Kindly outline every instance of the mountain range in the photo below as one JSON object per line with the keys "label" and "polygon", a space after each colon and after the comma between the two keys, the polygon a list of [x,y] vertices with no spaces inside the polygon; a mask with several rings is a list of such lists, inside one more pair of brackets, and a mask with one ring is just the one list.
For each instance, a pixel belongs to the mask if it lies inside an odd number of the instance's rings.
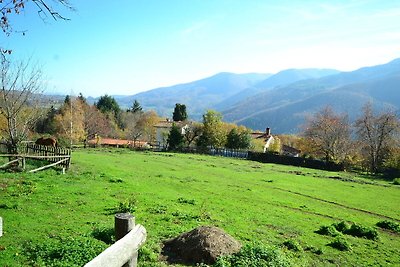
{"label": "mountain range", "polygon": [[156,110],[159,115],[171,118],[173,109],[176,103],[186,104],[190,119],[201,120],[201,115],[208,109],[214,109],[220,111],[223,115],[224,121],[231,122],[246,126],[255,130],[263,130],[268,126],[276,133],[295,133],[299,131],[306,117],[328,105],[332,107],[336,112],[349,114],[350,119],[353,120],[360,114],[362,106],[370,101],[377,110],[387,109],[400,110],[400,58],[386,64],[362,68],[349,72],[342,72],[331,69],[289,69],[273,74],[250,73],[246,74],[220,73],[210,77],[189,83],[159,88],[129,96],[113,96],[122,107],[130,107],[135,99],[139,101],[144,108]]}

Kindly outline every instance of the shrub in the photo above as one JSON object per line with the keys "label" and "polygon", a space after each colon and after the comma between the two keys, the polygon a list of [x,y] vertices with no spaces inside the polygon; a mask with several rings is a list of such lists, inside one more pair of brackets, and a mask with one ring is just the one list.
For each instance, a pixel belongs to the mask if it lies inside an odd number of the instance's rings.
{"label": "shrub", "polygon": [[351,250],[351,246],[349,242],[343,238],[341,237],[337,237],[330,243],[328,245],[339,250],[343,251],[347,251]]}
{"label": "shrub", "polygon": [[134,213],[136,210],[137,206],[137,199],[134,197],[130,197],[132,198],[129,198],[124,201],[119,203],[117,208],[116,213]]}
{"label": "shrub", "polygon": [[196,202],[195,199],[186,199],[181,197],[179,198],[178,199],[178,203],[182,204],[186,204],[195,205]]}
{"label": "shrub", "polygon": [[322,255],[323,253],[323,252],[321,248],[317,248],[312,246],[308,246],[304,248],[304,251],[309,251],[317,255]]}
{"label": "shrub", "polygon": [[381,228],[387,229],[395,232],[400,233],[400,224],[392,221],[386,220],[382,221],[379,221],[376,225]]}
{"label": "shrub", "polygon": [[343,233],[357,237],[364,237],[368,239],[375,240],[379,239],[378,238],[378,232],[374,229],[369,227],[365,227],[361,225],[353,223],[350,228]]}
{"label": "shrub", "polygon": [[302,248],[300,244],[295,240],[289,239],[291,240],[288,240],[284,242],[283,241],[283,245],[289,249],[290,250],[298,252],[302,250]]}
{"label": "shrub", "polygon": [[338,231],[343,233],[348,230],[349,230],[351,226],[350,225],[350,224],[344,221],[340,221],[342,222],[332,224],[333,227]]}
{"label": "shrub", "polygon": [[266,247],[262,245],[257,245],[254,244],[250,245],[245,245],[238,253],[231,255],[225,256],[218,258],[216,263],[212,267],[256,267],[275,266],[288,267],[292,265],[289,259],[279,249],[270,247]]}
{"label": "shrub", "polygon": [[334,226],[330,225],[331,226],[322,226],[316,231],[315,232],[322,235],[333,236],[333,237],[336,236],[340,235],[340,233]]}
{"label": "shrub", "polygon": [[400,178],[397,178],[393,179],[393,184],[398,185],[400,185]]}

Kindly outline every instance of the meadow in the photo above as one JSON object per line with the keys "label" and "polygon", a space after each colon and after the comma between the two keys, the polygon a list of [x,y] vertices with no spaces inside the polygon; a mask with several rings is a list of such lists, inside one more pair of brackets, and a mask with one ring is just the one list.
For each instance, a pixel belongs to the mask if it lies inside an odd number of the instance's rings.
{"label": "meadow", "polygon": [[[73,151],[71,169],[64,175],[55,170],[47,170],[35,174],[0,172],[0,215],[3,219],[3,235],[0,239],[0,266],[80,266],[112,243],[112,233],[115,213],[123,210],[133,212],[137,222],[147,228],[148,238],[139,255],[139,266],[166,266],[159,258],[162,241],[201,225],[212,225],[220,227],[243,244],[262,245],[279,249],[290,261],[293,266],[400,266],[400,233],[375,226],[379,221],[387,220],[400,223],[400,187],[390,182],[347,172],[331,172],[288,166],[261,163],[237,159],[188,154],[137,152],[120,149],[90,149]],[[343,221],[351,222],[376,232],[378,238],[370,239],[340,233],[340,238],[349,246],[349,250],[340,250],[331,244],[339,238],[318,233],[319,228]]]}

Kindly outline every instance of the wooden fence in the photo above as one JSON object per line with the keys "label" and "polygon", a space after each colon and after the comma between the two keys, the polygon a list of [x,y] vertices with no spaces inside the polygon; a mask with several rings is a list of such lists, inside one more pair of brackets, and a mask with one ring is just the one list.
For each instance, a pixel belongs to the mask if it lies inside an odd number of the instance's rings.
{"label": "wooden fence", "polygon": [[128,213],[115,214],[115,230],[116,242],[84,266],[87,267],[122,267],[120,266],[129,267],[137,267],[138,248],[146,241],[146,229],[140,225],[135,225],[135,217]]}
{"label": "wooden fence", "polygon": [[8,154],[8,149],[6,144],[2,143],[0,145],[0,157],[9,157],[10,161],[4,165],[0,166],[0,168],[5,168],[11,164],[16,163],[20,161],[22,162],[22,168],[25,169],[26,159],[41,161],[45,161],[49,163],[49,164],[33,170],[28,171],[30,172],[34,172],[42,170],[50,167],[57,166],[61,167],[64,170],[70,168],[71,156],[71,150],[66,148],[59,147],[55,147],[39,145],[28,143],[22,146],[18,146],[18,154]]}
{"label": "wooden fence", "polygon": [[64,168],[68,169],[70,167],[71,151],[70,149],[59,147],[46,146],[33,144],[27,144],[25,150],[25,154],[31,156],[37,156],[33,158],[45,160],[51,163],[56,163],[62,161],[64,161],[58,164],[59,165]]}

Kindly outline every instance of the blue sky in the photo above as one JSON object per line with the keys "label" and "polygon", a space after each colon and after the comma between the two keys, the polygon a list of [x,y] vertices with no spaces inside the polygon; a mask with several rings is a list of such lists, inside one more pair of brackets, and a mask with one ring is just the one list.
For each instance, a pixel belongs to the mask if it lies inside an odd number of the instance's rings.
{"label": "blue sky", "polygon": [[33,6],[29,6],[23,14],[12,18],[14,29],[27,31],[25,36],[15,33],[8,37],[1,35],[0,46],[13,49],[14,58],[29,58],[43,66],[47,82],[46,93],[77,94],[81,91],[84,96],[99,96],[105,94],[120,94],[129,95],[158,87],[193,81],[224,71],[239,73],[255,72],[264,73],[275,73],[286,68],[333,68],[345,71],[354,70],[360,67],[385,63],[400,56],[400,1],[373,0],[327,1],[211,0],[119,0],[115,1],[71,0],[77,11],[73,12],[54,6],[70,21],[54,21],[49,18],[43,22],[36,14]]}

